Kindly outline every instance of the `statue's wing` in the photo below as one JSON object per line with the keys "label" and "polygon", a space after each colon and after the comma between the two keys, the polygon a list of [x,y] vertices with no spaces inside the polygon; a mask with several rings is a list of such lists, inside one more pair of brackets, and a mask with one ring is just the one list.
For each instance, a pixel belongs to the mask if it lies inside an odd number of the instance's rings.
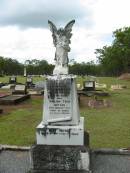
{"label": "statue's wing", "polygon": [[56,39],[57,29],[55,25],[50,21],[48,19],[48,22],[50,29],[52,33],[53,41],[53,42],[56,47]]}
{"label": "statue's wing", "polygon": [[71,38],[72,34],[71,33],[73,24],[75,23],[75,20],[70,21],[65,27],[64,30],[65,30],[68,37]]}
{"label": "statue's wing", "polygon": [[57,32],[57,28],[56,27],[52,22],[48,20],[48,23],[50,27],[51,32],[53,33]]}

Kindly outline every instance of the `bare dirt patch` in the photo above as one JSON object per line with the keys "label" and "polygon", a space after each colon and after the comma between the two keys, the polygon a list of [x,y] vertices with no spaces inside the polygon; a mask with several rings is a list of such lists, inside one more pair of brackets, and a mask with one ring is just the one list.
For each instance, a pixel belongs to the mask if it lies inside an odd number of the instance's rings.
{"label": "bare dirt patch", "polygon": [[80,96],[80,107],[82,108],[87,107],[94,108],[98,108],[111,107],[112,105],[111,101],[103,98],[96,98],[92,97]]}
{"label": "bare dirt patch", "polygon": [[118,79],[123,80],[130,80],[130,73],[125,73],[121,75],[118,77]]}

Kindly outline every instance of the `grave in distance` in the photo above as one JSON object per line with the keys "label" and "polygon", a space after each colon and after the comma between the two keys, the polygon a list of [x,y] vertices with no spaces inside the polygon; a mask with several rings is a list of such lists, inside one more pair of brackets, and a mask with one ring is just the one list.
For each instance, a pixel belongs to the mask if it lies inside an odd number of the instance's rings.
{"label": "grave in distance", "polygon": [[17,82],[17,77],[16,76],[12,76],[10,77],[9,78],[9,84],[16,84]]}

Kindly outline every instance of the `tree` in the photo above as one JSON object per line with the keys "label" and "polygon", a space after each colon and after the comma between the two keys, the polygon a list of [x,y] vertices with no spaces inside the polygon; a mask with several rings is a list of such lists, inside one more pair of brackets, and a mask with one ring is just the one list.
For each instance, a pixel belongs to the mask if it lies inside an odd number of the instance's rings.
{"label": "tree", "polygon": [[8,58],[0,57],[0,74],[5,75],[14,75],[12,74],[16,75],[24,73],[23,72],[23,65],[16,60],[14,59]]}
{"label": "tree", "polygon": [[114,38],[115,36],[114,45],[115,45],[121,50],[122,56],[122,60],[124,71],[127,72],[130,70],[130,27],[125,27],[121,29],[119,29],[113,32]]}
{"label": "tree", "polygon": [[130,27],[126,27],[122,29],[119,29],[113,32],[114,41],[113,42],[111,46],[105,46],[101,49],[96,49],[96,54],[99,62],[102,66],[103,71],[105,75],[118,75],[124,72],[128,72],[130,69]]}
{"label": "tree", "polygon": [[4,73],[4,65],[5,61],[4,63],[4,58],[0,56],[0,75],[3,75]]}
{"label": "tree", "polygon": [[119,75],[123,70],[122,60],[121,55],[120,49],[119,49],[114,46],[104,46],[103,49],[96,49],[96,53],[100,64],[101,64],[102,69],[102,73],[105,75],[109,76],[114,75]]}

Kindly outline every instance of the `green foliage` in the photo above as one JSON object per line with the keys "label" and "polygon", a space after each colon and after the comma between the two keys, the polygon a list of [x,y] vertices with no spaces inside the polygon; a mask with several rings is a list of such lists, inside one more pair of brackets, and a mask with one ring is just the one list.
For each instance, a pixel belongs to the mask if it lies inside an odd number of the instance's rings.
{"label": "green foliage", "polygon": [[27,74],[31,75],[35,75],[48,74],[52,74],[52,73],[54,66],[51,64],[47,64],[49,63],[45,60],[38,60],[34,59],[32,60],[26,60],[26,62],[25,62],[27,65],[26,64],[27,68]]}
{"label": "green foliage", "polygon": [[0,75],[16,75],[24,73],[23,72],[23,65],[21,64],[16,60],[9,58],[0,57]]}
{"label": "green foliage", "polygon": [[[18,62],[17,60],[9,58],[1,57],[0,58],[0,76],[9,75],[23,75],[24,71],[24,64]],[[48,74],[52,74],[52,73],[54,66],[55,65],[50,64],[45,60],[40,60],[35,59],[31,60],[27,60],[26,59],[25,64],[27,68],[27,74],[30,75],[35,75]]]}
{"label": "green foliage", "polygon": [[105,46],[101,49],[96,49],[96,54],[100,64],[102,65],[102,68],[104,75],[112,76],[110,75],[119,75],[124,72],[129,72],[130,70],[130,27],[126,27],[122,29],[119,29],[113,32],[113,34],[114,40],[112,45],[110,46]]}
{"label": "green foliage", "polygon": [[87,62],[87,63],[84,62],[80,63],[76,63],[76,61],[73,65],[69,66],[69,73],[71,74],[80,75],[84,75],[82,76],[87,75],[96,75],[100,74],[100,65],[93,64],[95,63],[92,61],[91,62]]}

